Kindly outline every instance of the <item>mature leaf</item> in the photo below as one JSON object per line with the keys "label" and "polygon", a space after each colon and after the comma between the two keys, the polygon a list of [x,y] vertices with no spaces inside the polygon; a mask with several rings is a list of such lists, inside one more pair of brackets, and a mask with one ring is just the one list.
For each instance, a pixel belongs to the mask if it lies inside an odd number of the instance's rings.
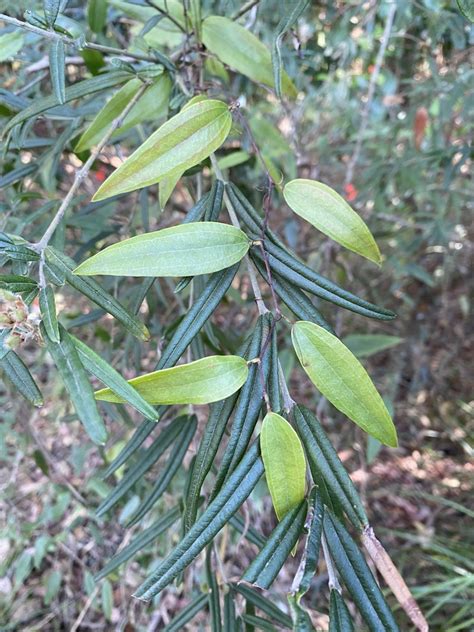
{"label": "mature leaf", "polygon": [[383,630],[389,632],[399,632],[399,629],[376,581],[362,554],[340,520],[333,515],[327,510],[324,517],[324,532],[332,557],[345,584],[371,632],[379,632]]}
{"label": "mature leaf", "polygon": [[60,104],[64,104],[66,99],[65,88],[65,46],[62,39],[55,39],[50,43],[49,56],[50,75],[55,96]]}
{"label": "mature leaf", "polygon": [[[0,188],[3,189],[13,184],[22,180],[33,173],[38,169],[38,165],[34,163],[29,163],[21,166],[8,172],[0,177]],[[1,37],[0,39],[0,47],[1,45]]]}
{"label": "mature leaf", "polygon": [[19,275],[0,275],[0,289],[9,291],[15,293],[28,293],[37,287],[36,281],[28,277]]}
{"label": "mature leaf", "polygon": [[14,57],[21,49],[24,43],[25,36],[21,31],[17,30],[18,31],[13,31],[0,36],[0,63],[4,62]]}
{"label": "mature leaf", "polygon": [[[259,83],[274,87],[271,57],[270,52],[258,38],[238,23],[226,17],[210,16],[203,21],[202,28],[202,37],[204,45],[223,62],[240,73]],[[296,97],[296,89],[287,74],[282,72],[282,88],[284,93],[291,97]]]}
{"label": "mature leaf", "polygon": [[250,242],[245,234],[239,229],[231,225],[214,222],[199,222],[179,225],[140,235],[119,242],[110,246],[79,265],[74,272],[79,275],[92,275],[97,274],[135,276],[191,276],[215,272],[231,266],[241,260],[248,250]]}
{"label": "mature leaf", "polygon": [[181,632],[186,624],[193,619],[195,615],[207,605],[209,601],[209,596],[205,594],[202,594],[198,596],[186,606],[180,610],[179,614],[167,625],[162,630],[162,632]]}
{"label": "mature leaf", "polygon": [[0,367],[3,371],[4,375],[22,395],[28,401],[35,406],[39,407],[43,405],[43,398],[39,389],[25,364],[17,354],[11,350],[4,354],[0,354]]}
{"label": "mature leaf", "polygon": [[330,595],[329,629],[329,632],[353,632],[354,628],[352,618],[346,605],[340,593],[336,590],[331,590]]}
{"label": "mature leaf", "polygon": [[59,327],[57,318],[54,292],[51,286],[47,285],[39,290],[39,304],[42,321],[48,336],[54,343],[60,343],[60,338]]}
{"label": "mature leaf", "polygon": [[344,343],[355,356],[360,358],[372,356],[376,353],[389,349],[399,344],[404,340],[400,337],[382,334],[351,334],[342,339]]}
{"label": "mature leaf", "polygon": [[97,409],[93,391],[74,345],[67,331],[59,324],[60,342],[54,342],[48,337],[45,327],[41,323],[40,331],[72,401],[78,416],[90,438],[97,444],[104,445],[107,439],[107,432],[103,421]]}
{"label": "mature leaf", "polygon": [[48,247],[45,252],[47,260],[57,275],[63,276],[66,282],[75,289],[112,315],[120,322],[135,336],[142,340],[149,340],[150,335],[146,327],[135,315],[131,313],[125,308],[113,297],[102,288],[95,280],[89,279],[84,279],[74,274],[72,268],[76,265],[73,261],[55,249]]}
{"label": "mature leaf", "polygon": [[245,599],[274,620],[280,625],[286,628],[291,628],[291,618],[270,600],[264,597],[261,593],[242,583],[232,584],[236,591],[240,593]]}
{"label": "mature leaf", "polygon": [[[105,135],[115,119],[119,116],[130,101],[144,83],[138,78],[133,78],[122,87],[102,108],[80,138],[75,148],[75,152],[81,152],[99,143]],[[159,76],[145,91],[139,100],[125,118],[119,129],[114,133],[113,138],[141,122],[158,119],[166,114],[171,84],[169,76],[164,74]]]}
{"label": "mature leaf", "polygon": [[88,0],[87,15],[88,22],[89,26],[94,33],[101,33],[105,27],[107,16],[107,4],[106,0]]}
{"label": "mature leaf", "polygon": [[113,598],[113,594],[112,587],[109,581],[105,580],[102,584],[101,593],[101,599],[102,611],[104,614],[106,620],[110,622],[112,617]]}
{"label": "mature leaf", "polygon": [[381,256],[377,245],[366,224],[360,217],[338,193],[326,185],[317,181],[305,179],[296,179],[285,185],[283,193],[286,201],[292,210],[329,237],[350,250],[357,253],[378,264],[381,264]]}
{"label": "mature leaf", "polygon": [[311,492],[310,501],[310,519],[308,527],[308,532],[303,559],[301,571],[301,578],[297,587],[297,595],[298,601],[309,589],[313,578],[316,572],[319,558],[322,531],[323,527],[324,507],[323,499],[319,490],[316,486]]}
{"label": "mature leaf", "polygon": [[298,599],[295,595],[290,594],[287,596],[290,607],[293,621],[292,628],[293,632],[316,632],[309,615],[306,609],[302,607]]}
{"label": "mature leaf", "polygon": [[241,616],[243,622],[245,623],[248,630],[258,630],[262,632],[277,632],[277,629],[273,625],[273,624],[266,619],[253,614],[247,613],[243,613]]}
{"label": "mature leaf", "polygon": [[225,632],[238,632],[238,622],[236,614],[235,603],[234,598],[234,594],[232,590],[228,590],[224,596],[224,615],[223,619],[224,627]]}
{"label": "mature leaf", "polygon": [[93,198],[96,201],[157,183],[165,178],[176,175],[197,164],[220,147],[227,137],[232,124],[232,117],[227,105],[221,101],[209,99],[195,104],[183,110],[164,124],[119,167],[102,185]]}
{"label": "mature leaf", "polygon": [[275,511],[279,520],[283,518],[287,512],[300,505],[304,498],[305,490],[306,462],[300,439],[289,423],[277,413],[269,412],[263,420],[260,438],[262,458],[265,466],[265,474]]}
{"label": "mature leaf", "polygon": [[157,569],[136,592],[135,596],[146,601],[154,597],[188,566],[191,561],[200,553],[230,519],[252,491],[263,473],[263,463],[260,457],[258,443],[254,443],[230,477],[226,484],[170,555],[161,563]]}
{"label": "mature leaf", "polygon": [[96,377],[112,390],[123,398],[125,402],[132,406],[150,420],[158,421],[158,413],[115,369],[98,354],[84,343],[72,335],[71,337],[83,365],[86,370]]}
{"label": "mature leaf", "polygon": [[220,604],[219,586],[214,572],[212,568],[212,553],[213,551],[212,544],[207,548],[206,555],[206,578],[209,589],[209,603],[211,628],[212,632],[222,632],[222,620]]}
{"label": "mature leaf", "polygon": [[51,28],[53,27],[59,12],[61,3],[61,0],[43,0],[43,8],[47,24]]}
{"label": "mature leaf", "polygon": [[[193,362],[139,376],[128,381],[150,404],[205,404],[224,399],[240,388],[247,378],[248,370],[247,363],[243,358],[236,356],[209,356]],[[110,389],[103,389],[96,392],[96,399],[104,401],[121,403],[125,401]]]}
{"label": "mature leaf", "polygon": [[304,370],[318,389],[335,407],[346,415],[369,434],[391,447],[397,447],[397,436],[395,426],[383,401],[363,366],[342,342],[323,328],[313,323],[299,321],[292,327],[292,340],[295,351]]}
{"label": "mature leaf", "polygon": [[282,3],[282,9],[285,13],[281,18],[276,29],[272,45],[272,51],[271,55],[275,89],[276,93],[279,99],[281,99],[282,85],[282,79],[281,42],[285,34],[293,25],[300,16],[308,4],[309,0],[296,0],[291,2]]}
{"label": "mature leaf", "polygon": [[303,500],[298,505],[294,506],[287,512],[268,538],[264,546],[243,575],[242,579],[264,589],[268,589],[275,579],[290,553],[294,548],[303,530],[307,509],[307,503]]}
{"label": "mature leaf", "polygon": [[314,482],[319,485],[321,475],[324,484],[343,509],[354,526],[360,530],[368,524],[368,518],[362,503],[351,479],[332,444],[326,435],[321,425],[311,411],[303,406],[298,405],[293,408],[294,416],[298,431],[305,448]]}

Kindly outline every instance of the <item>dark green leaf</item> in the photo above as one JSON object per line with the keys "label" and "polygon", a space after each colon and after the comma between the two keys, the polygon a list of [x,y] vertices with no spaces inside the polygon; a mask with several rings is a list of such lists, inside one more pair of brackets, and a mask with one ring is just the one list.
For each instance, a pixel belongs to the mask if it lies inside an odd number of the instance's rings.
{"label": "dark green leaf", "polygon": [[193,619],[195,615],[207,605],[209,599],[207,594],[201,594],[180,611],[178,615],[166,626],[162,628],[162,632],[181,632],[186,624]]}
{"label": "dark green leaf", "polygon": [[310,519],[307,538],[303,557],[301,578],[296,592],[299,600],[309,589],[313,578],[316,572],[319,558],[324,512],[324,506],[322,496],[319,490],[315,487],[311,492],[310,501]]}
{"label": "dark green leaf", "polygon": [[12,170],[8,172],[0,177],[0,189],[3,189],[19,181],[23,180],[28,176],[35,172],[38,168],[38,164],[32,162]]}
{"label": "dark green leaf", "polygon": [[222,632],[222,622],[220,605],[219,588],[217,580],[212,568],[212,545],[210,545],[207,550],[206,555],[206,577],[210,592],[209,593],[209,604],[211,619],[211,628],[212,632]]}
{"label": "dark green leaf", "polygon": [[242,583],[233,584],[233,588],[242,595],[245,599],[274,620],[280,625],[286,628],[291,628],[292,625],[291,618],[283,611],[271,600],[264,597],[261,593]]}
{"label": "dark green leaf", "polygon": [[277,629],[267,620],[261,617],[255,615],[243,613],[242,615],[242,619],[246,624],[247,629],[254,630],[260,630],[264,632],[277,632]]}
{"label": "dark green leaf", "polygon": [[51,341],[58,344],[60,340],[59,328],[56,311],[55,297],[52,287],[47,285],[39,290],[39,306],[43,324],[47,334]]}
{"label": "dark green leaf", "polygon": [[66,100],[65,85],[65,47],[62,39],[55,39],[50,43],[49,56],[50,73],[53,90],[57,100],[60,104],[64,104]]}
{"label": "dark green leaf", "polygon": [[28,277],[17,275],[0,275],[0,289],[4,289],[14,293],[21,293],[30,292],[37,287],[37,283],[32,279]]}
{"label": "dark green leaf", "polygon": [[43,405],[43,399],[39,389],[26,366],[19,356],[11,350],[0,358],[0,367],[3,371],[4,375],[15,387],[21,394],[26,399],[35,406],[39,407]]}
{"label": "dark green leaf", "polygon": [[337,590],[331,590],[330,597],[329,628],[329,632],[353,632],[354,628],[352,618],[342,597]]}

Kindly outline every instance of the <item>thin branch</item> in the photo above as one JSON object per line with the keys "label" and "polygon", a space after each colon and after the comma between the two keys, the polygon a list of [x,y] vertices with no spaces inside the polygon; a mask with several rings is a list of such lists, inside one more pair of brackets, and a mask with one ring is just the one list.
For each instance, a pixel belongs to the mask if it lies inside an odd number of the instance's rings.
{"label": "thin branch", "polygon": [[345,182],[346,185],[352,182],[355,167],[359,159],[362,146],[363,139],[367,128],[369,115],[374,95],[377,82],[383,62],[386,50],[392,29],[396,8],[396,2],[392,2],[389,6],[386,22],[375,64],[374,69],[371,75],[366,101],[361,116],[361,123],[359,129],[353,154],[348,164],[346,173]]}

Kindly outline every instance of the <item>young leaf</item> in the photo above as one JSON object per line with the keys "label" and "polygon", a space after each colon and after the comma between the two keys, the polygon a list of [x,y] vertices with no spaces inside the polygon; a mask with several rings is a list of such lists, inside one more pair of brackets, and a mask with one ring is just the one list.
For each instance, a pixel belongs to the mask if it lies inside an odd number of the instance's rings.
{"label": "young leaf", "polygon": [[78,339],[71,335],[71,338],[76,348],[84,368],[116,393],[120,395],[123,399],[146,417],[156,422],[158,419],[158,413],[114,368],[99,355]]}
{"label": "young leaf", "polygon": [[45,327],[41,323],[40,330],[48,350],[51,355],[74,405],[78,416],[90,438],[98,445],[104,445],[107,439],[107,432],[103,421],[97,409],[93,391],[70,336],[63,327],[59,325],[60,342],[56,343],[48,337]]}
{"label": "young leaf", "polygon": [[58,343],[60,340],[59,328],[57,318],[54,292],[50,285],[48,285],[40,289],[39,296],[39,305],[43,323],[48,336],[53,342]]}
{"label": "young leaf", "polygon": [[51,81],[57,100],[60,104],[64,104],[66,99],[65,88],[65,48],[63,40],[59,39],[56,39],[51,42],[49,52],[49,60]]}
{"label": "young leaf", "polygon": [[285,185],[283,193],[286,201],[292,210],[319,230],[348,249],[359,254],[376,263],[381,264],[381,256],[377,245],[366,224],[341,196],[325,184],[313,180],[301,179],[296,179]]}
{"label": "young leaf", "polygon": [[242,576],[242,579],[264,589],[268,589],[271,585],[285,562],[290,553],[294,548],[303,529],[307,510],[307,503],[303,500],[286,512],[280,523],[276,527],[270,535],[262,549]]}
{"label": "young leaf", "polygon": [[397,436],[395,427],[388,411],[382,399],[364,368],[356,358],[340,340],[318,325],[299,320],[292,328],[292,338],[294,349],[303,368],[311,380],[322,394],[337,408],[369,434],[391,447],[397,447]]}
{"label": "young leaf", "polygon": [[221,101],[208,99],[195,104],[183,110],[165,123],[118,168],[101,186],[92,199],[96,201],[157,183],[166,178],[182,172],[199,163],[220,147],[227,137],[232,124],[232,117],[227,105]]}
{"label": "young leaf", "polygon": [[[247,363],[243,358],[236,356],[210,356],[193,362],[143,375],[128,381],[150,404],[205,404],[224,399],[240,388],[247,378],[248,370]],[[110,389],[103,389],[96,392],[96,399],[124,404],[124,400]]]}
{"label": "young leaf", "polygon": [[43,406],[43,399],[40,391],[28,369],[19,356],[11,350],[6,353],[0,355],[0,367],[3,371],[6,378],[10,380],[15,387],[27,401],[37,407]]}
{"label": "young leaf", "polygon": [[271,412],[266,415],[263,421],[260,438],[262,457],[265,467],[265,474],[272,500],[278,519],[282,520],[286,513],[300,504],[304,498],[305,488],[306,463],[303,449],[299,437],[288,422],[278,414]]}
{"label": "young leaf", "polygon": [[[238,23],[226,17],[210,16],[205,19],[202,24],[202,37],[204,45],[223,62],[240,73],[248,77],[253,81],[274,87],[271,57],[270,52],[258,38]],[[284,70],[282,76],[282,91],[293,99],[296,95],[296,88]]]}
{"label": "young leaf", "polygon": [[97,274],[135,276],[193,276],[215,272],[231,266],[241,260],[248,250],[250,242],[245,233],[232,225],[215,222],[201,222],[184,224],[136,236],[111,245],[79,265],[74,272],[79,275],[92,275]]}
{"label": "young leaf", "polygon": [[281,81],[282,68],[281,55],[281,42],[285,34],[293,25],[302,13],[310,0],[296,0],[294,1],[282,4],[282,10],[286,12],[281,18],[277,26],[272,45],[272,51],[271,55],[273,70],[275,89],[278,98],[281,99],[281,92],[282,88]]}
{"label": "young leaf", "polygon": [[259,454],[259,446],[257,441],[248,451],[225,485],[174,550],[158,567],[154,573],[143,583],[135,593],[136,597],[146,601],[150,600],[164,588],[191,563],[194,558],[200,553],[230,519],[250,494],[263,473],[263,463]]}

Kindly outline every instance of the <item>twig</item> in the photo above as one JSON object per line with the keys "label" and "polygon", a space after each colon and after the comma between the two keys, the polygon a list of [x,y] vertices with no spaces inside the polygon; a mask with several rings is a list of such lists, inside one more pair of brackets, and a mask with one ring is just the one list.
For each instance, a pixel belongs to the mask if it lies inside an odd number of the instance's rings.
{"label": "twig", "polygon": [[374,95],[377,82],[392,29],[396,8],[396,2],[391,2],[389,8],[384,30],[374,69],[371,75],[366,101],[361,116],[361,123],[359,129],[353,154],[348,164],[346,173],[345,182],[346,185],[352,182],[355,167],[359,159],[363,140],[368,123],[368,119]]}

